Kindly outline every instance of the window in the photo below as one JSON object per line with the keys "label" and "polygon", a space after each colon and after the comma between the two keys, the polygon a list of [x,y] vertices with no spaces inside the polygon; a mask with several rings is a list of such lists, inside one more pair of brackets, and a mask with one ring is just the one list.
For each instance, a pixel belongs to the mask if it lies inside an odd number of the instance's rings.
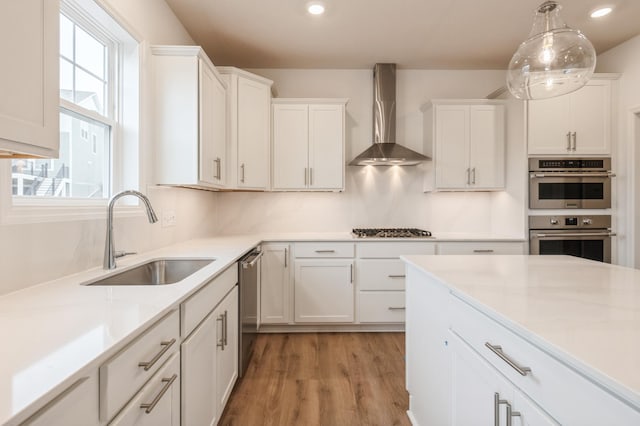
{"label": "window", "polygon": [[[60,21],[60,52],[59,59],[60,81],[60,156],[55,159],[23,159],[13,160],[11,170],[12,192],[14,203],[59,203],[63,200],[74,199],[75,203],[92,200],[104,202],[113,192],[126,184],[130,187],[138,187],[138,165],[132,166],[129,158],[125,167],[121,166],[127,153],[137,160],[138,74],[138,44],[131,35],[97,4],[91,0],[62,0],[61,4]],[[124,84],[128,93],[124,94]]]}

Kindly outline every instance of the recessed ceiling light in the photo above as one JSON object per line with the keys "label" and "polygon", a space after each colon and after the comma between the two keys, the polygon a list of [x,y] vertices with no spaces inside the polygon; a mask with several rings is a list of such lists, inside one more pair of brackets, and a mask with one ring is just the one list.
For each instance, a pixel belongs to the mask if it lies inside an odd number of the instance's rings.
{"label": "recessed ceiling light", "polygon": [[325,11],[325,7],[324,3],[320,2],[311,2],[307,4],[307,10],[310,14],[315,15],[320,15],[324,13]]}
{"label": "recessed ceiling light", "polygon": [[594,10],[590,13],[591,18],[599,18],[607,15],[612,12],[612,7],[603,7]]}

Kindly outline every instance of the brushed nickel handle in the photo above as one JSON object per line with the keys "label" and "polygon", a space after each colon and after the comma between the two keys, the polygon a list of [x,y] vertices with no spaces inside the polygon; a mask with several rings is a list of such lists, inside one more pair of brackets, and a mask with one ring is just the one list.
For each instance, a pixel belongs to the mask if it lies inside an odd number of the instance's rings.
{"label": "brushed nickel handle", "polygon": [[[224,344],[225,346],[224,339],[224,329],[225,325],[224,320],[224,316],[225,315],[221,314],[216,318],[216,322],[221,322],[221,332],[222,336],[221,336],[219,341],[216,342],[216,347],[222,348],[220,349],[224,351]],[[217,325],[216,327],[216,334],[217,332]]]}
{"label": "brushed nickel handle", "polygon": [[402,310],[406,310],[406,307],[402,306],[400,307],[388,307],[388,310],[393,311]]}
{"label": "brushed nickel handle", "polygon": [[223,350],[228,344],[228,339],[227,341],[228,335],[228,311],[225,310],[224,315],[224,320],[223,339],[224,343]]}
{"label": "brushed nickel handle", "polygon": [[520,417],[521,413],[517,411],[512,411],[512,407],[510,403],[506,402],[506,408],[507,406],[506,413],[507,418],[506,421],[506,426],[512,426],[512,417]]}
{"label": "brushed nickel handle", "polygon": [[162,341],[160,344],[163,348],[149,361],[138,362],[138,367],[143,367],[145,371],[150,370],[153,366],[169,349],[177,340],[173,338],[169,341]]}
{"label": "brushed nickel handle", "polygon": [[476,253],[492,253],[495,251],[492,249],[474,249],[473,252]]}
{"label": "brushed nickel handle", "polygon": [[175,374],[170,378],[163,378],[162,381],[165,385],[152,401],[151,403],[142,403],[139,408],[145,409],[145,413],[148,414],[152,412],[152,411],[164,395],[169,389],[177,378],[177,374]]}
{"label": "brushed nickel handle", "polygon": [[471,183],[475,185],[476,183],[476,168],[474,168],[476,167],[472,168],[472,181]]}
{"label": "brushed nickel handle", "polygon": [[219,180],[221,179],[221,160],[218,156],[214,161],[214,162],[216,166],[216,174],[214,177]]}
{"label": "brushed nickel handle", "polygon": [[612,237],[618,235],[613,232],[604,232],[600,233],[596,232],[588,233],[590,232],[580,233],[569,233],[561,232],[563,233],[551,234],[539,233],[534,235],[538,238],[561,237]]}
{"label": "brushed nickel handle", "polygon": [[350,282],[353,283],[354,279],[353,264],[350,264]]}
{"label": "brushed nickel handle", "polygon": [[576,151],[577,145],[577,132],[573,132],[572,135],[572,151]]}
{"label": "brushed nickel handle", "polygon": [[389,278],[406,278],[406,275],[402,274],[403,275],[388,275]]}
{"label": "brushed nickel handle", "polygon": [[288,248],[285,247],[284,252],[284,267],[287,268],[288,266]]}
{"label": "brushed nickel handle", "polygon": [[567,148],[566,146],[567,151],[571,151],[571,132],[569,132],[566,134],[567,142]]}
{"label": "brushed nickel handle", "polygon": [[498,392],[494,393],[494,426],[500,426],[500,413],[499,409],[501,404],[504,404],[508,402],[505,400],[501,400]]}
{"label": "brushed nickel handle", "polygon": [[243,162],[240,167],[241,167],[241,178],[240,180],[243,184],[245,181],[245,165]]}
{"label": "brushed nickel handle", "polygon": [[488,342],[485,342],[485,346],[491,350],[495,354],[504,361],[521,375],[525,376],[532,371],[530,367],[524,367],[520,366],[506,355],[504,353],[500,345],[492,345]]}
{"label": "brushed nickel handle", "polygon": [[335,253],[335,250],[315,250],[316,253]]}
{"label": "brushed nickel handle", "polygon": [[313,168],[309,168],[309,186],[313,186]]}
{"label": "brushed nickel handle", "polygon": [[468,167],[466,170],[466,182],[468,186],[470,183],[470,170]]}
{"label": "brushed nickel handle", "polygon": [[559,177],[616,177],[615,173],[608,171],[606,172],[559,172],[537,173],[531,173],[530,178],[534,178]]}

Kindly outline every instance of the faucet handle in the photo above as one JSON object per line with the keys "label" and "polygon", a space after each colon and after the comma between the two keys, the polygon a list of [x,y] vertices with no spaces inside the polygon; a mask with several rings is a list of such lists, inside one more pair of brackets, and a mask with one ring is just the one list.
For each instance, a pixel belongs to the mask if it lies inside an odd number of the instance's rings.
{"label": "faucet handle", "polygon": [[115,259],[116,258],[119,258],[124,257],[128,255],[134,255],[138,253],[136,252],[116,251],[114,254]]}

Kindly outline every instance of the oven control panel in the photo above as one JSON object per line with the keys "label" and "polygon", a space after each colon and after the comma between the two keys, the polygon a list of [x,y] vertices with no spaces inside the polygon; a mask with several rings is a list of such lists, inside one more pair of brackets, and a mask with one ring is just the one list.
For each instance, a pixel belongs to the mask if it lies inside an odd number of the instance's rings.
{"label": "oven control panel", "polygon": [[556,216],[529,216],[529,229],[562,229],[583,228],[606,229],[611,229],[611,215],[569,216],[558,215]]}

